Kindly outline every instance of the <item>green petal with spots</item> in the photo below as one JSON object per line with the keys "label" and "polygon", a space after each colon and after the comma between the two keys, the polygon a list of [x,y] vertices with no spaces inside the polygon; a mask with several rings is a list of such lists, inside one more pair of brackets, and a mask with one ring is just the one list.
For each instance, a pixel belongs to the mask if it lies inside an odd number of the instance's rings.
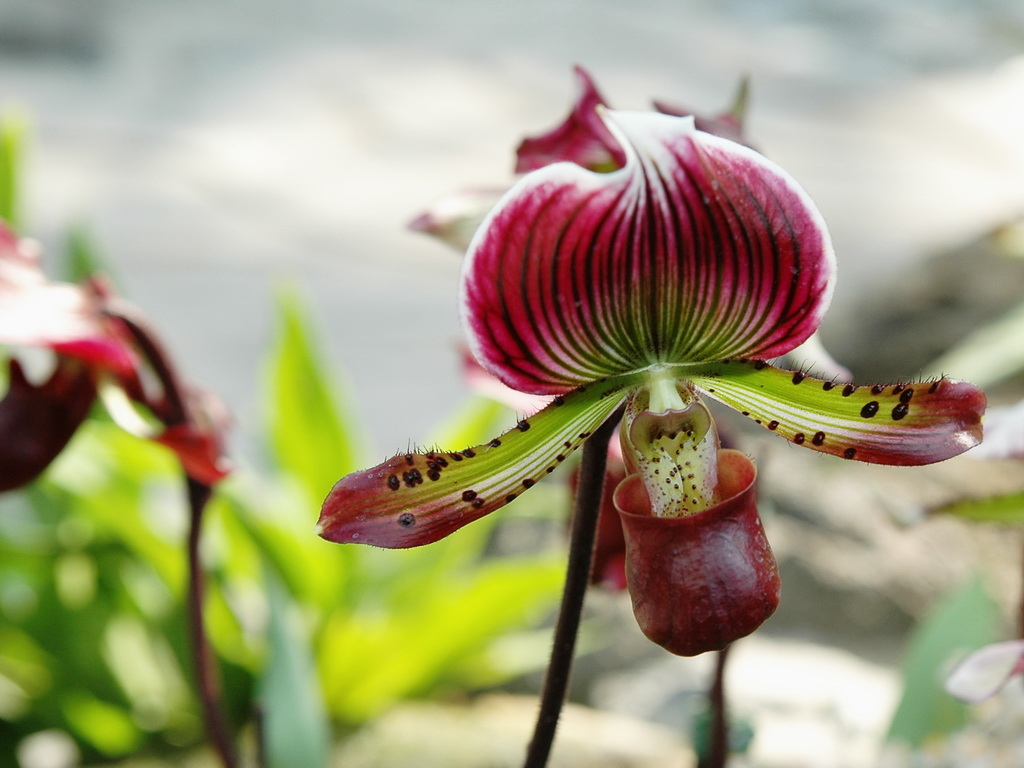
{"label": "green petal with spots", "polygon": [[399,455],[374,468],[349,475],[338,482],[325,500],[316,531],[325,539],[341,543],[362,543],[391,548],[405,548],[431,543],[505,505],[548,474],[585,441],[587,437],[615,411],[631,389],[645,382],[646,374],[632,374],[592,383],[555,398],[551,404],[487,444],[459,451],[432,451]]}
{"label": "green petal with spots", "polygon": [[684,374],[705,394],[735,409],[792,442],[827,454],[872,463],[894,465],[923,465],[948,459],[978,444],[982,437],[981,422],[987,400],[981,390],[968,382],[946,379],[890,385],[845,385],[775,368],[759,361],[731,361],[701,367],[699,372],[688,371]]}

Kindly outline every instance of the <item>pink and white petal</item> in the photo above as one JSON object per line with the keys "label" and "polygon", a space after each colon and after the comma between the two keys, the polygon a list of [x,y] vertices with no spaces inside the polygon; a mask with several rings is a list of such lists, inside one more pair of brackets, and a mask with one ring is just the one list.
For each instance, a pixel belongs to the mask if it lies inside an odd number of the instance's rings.
{"label": "pink and white petal", "polygon": [[593,171],[606,172],[622,167],[625,162],[625,152],[598,115],[597,108],[607,104],[589,74],[578,65],[574,70],[577,82],[578,94],[571,113],[561,125],[549,132],[540,136],[524,139],[517,150],[516,173],[526,173],[557,162],[571,162]]}
{"label": "pink and white petal", "polygon": [[1024,672],[1024,640],[1014,640],[985,646],[971,653],[958,663],[945,682],[945,689],[950,695],[967,703],[979,703],[993,696],[1001,690],[1013,676]]}
{"label": "pink and white petal", "polygon": [[0,344],[50,347],[59,353],[120,372],[130,370],[135,365],[135,358],[129,347],[117,337],[102,310],[102,298],[91,285],[83,286],[49,281],[41,269],[39,246],[33,241],[19,238],[0,222]]}
{"label": "pink and white petal", "polygon": [[409,228],[432,236],[451,246],[461,252],[465,252],[475,232],[489,211],[505,192],[505,189],[474,189],[448,194],[438,199],[423,213],[408,224]]}
{"label": "pink and white petal", "polygon": [[628,156],[625,168],[610,174],[595,174],[568,163],[549,166],[526,176],[498,203],[471,243],[463,271],[462,310],[474,352],[484,366],[511,387],[536,394],[567,392],[581,383],[662,363],[691,362],[740,357],[771,358],[790,351],[814,333],[831,297],[835,258],[820,214],[795,181],[773,163],[745,147],[695,130],[692,119],[648,113],[608,113],[607,124],[617,133]]}
{"label": "pink and white petal", "polygon": [[981,390],[970,383],[949,379],[890,385],[845,385],[751,361],[730,361],[683,373],[704,393],[744,414],[760,425],[799,445],[843,458],[886,465],[923,465],[951,458],[978,444],[983,436],[981,424],[987,400]]}
{"label": "pink and white petal", "polygon": [[631,388],[641,382],[640,377],[621,377],[591,384],[553,400],[549,406],[488,443],[460,451],[437,450],[399,455],[373,468],[343,477],[333,488],[324,503],[316,530],[321,537],[339,543],[361,543],[390,548],[405,548],[431,543],[509,503],[551,472],[590,436],[617,408]]}

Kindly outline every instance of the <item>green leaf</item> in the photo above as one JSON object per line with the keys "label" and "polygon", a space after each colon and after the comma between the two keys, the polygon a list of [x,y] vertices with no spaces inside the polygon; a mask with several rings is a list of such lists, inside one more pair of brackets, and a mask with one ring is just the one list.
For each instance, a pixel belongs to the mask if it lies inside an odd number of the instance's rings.
{"label": "green leaf", "polygon": [[998,609],[979,578],[974,578],[944,600],[916,629],[911,638],[903,666],[904,690],[889,728],[888,740],[908,743],[912,748],[923,744],[928,738],[937,734],[947,734],[963,726],[967,718],[968,707],[949,696],[943,688],[944,675],[949,671],[947,667],[956,654],[975,649],[995,640],[998,621]]}
{"label": "green leaf", "polygon": [[970,520],[1018,525],[1024,523],[1024,492],[959,501],[934,510],[934,514],[946,514]]}
{"label": "green leaf", "polygon": [[0,116],[0,216],[16,229],[20,222],[20,171],[25,137],[28,131],[28,117],[19,111],[9,111]]}
{"label": "green leaf", "polygon": [[283,586],[267,568],[266,585],[270,616],[268,634],[268,659],[260,684],[260,695],[264,712],[263,729],[264,748],[269,768],[321,768],[327,764],[330,746],[330,732],[307,640],[299,630],[295,606],[291,603]]}
{"label": "green leaf", "polygon": [[282,469],[297,479],[311,499],[321,500],[338,478],[354,470],[359,462],[356,441],[350,427],[353,421],[347,414],[343,415],[331,393],[335,390],[316,354],[309,323],[300,299],[294,291],[284,291],[279,298],[279,329],[269,365],[269,409],[268,420],[272,453]]}

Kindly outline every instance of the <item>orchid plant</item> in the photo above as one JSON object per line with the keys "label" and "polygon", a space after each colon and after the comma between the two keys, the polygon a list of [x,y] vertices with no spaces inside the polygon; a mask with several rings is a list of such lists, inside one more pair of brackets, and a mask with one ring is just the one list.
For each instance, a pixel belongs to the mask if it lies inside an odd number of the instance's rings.
{"label": "orchid plant", "polygon": [[[329,540],[400,548],[428,544],[512,501],[560,464],[623,404],[626,408],[620,436],[631,473],[616,491],[626,531],[634,546],[631,584],[643,574],[657,574],[654,596],[638,583],[637,606],[654,599],[660,615],[691,615],[717,636],[697,643],[680,627],[672,628],[665,643],[689,654],[721,646],[759,625],[777,600],[777,574],[754,511],[754,469],[749,457],[720,448],[706,399],[720,401],[795,444],[847,459],[898,465],[926,464],[955,456],[979,442],[984,396],[970,384],[947,379],[891,385],[843,386],[769,364],[808,339],[820,323],[834,286],[835,261],[825,223],[806,193],[780,167],[742,145],[696,130],[693,119],[659,114],[605,111],[601,116],[626,155],[622,169],[598,174],[568,162],[545,166],[523,177],[486,218],[469,249],[462,275],[461,310],[472,348],[484,368],[515,390],[555,397],[549,406],[487,444],[463,450],[409,453],[340,480],[325,502],[318,531]],[[681,534],[685,550],[737,570],[716,588],[713,576],[698,590],[699,569],[653,567],[651,558],[665,553],[667,531],[720,528],[729,514],[747,519],[742,547],[694,547],[696,532]],[[682,594],[703,601],[708,611],[679,609]],[[761,614],[756,622],[735,624],[747,608]],[[651,520],[656,528],[652,538],[641,531]]]}
{"label": "orchid plant", "polygon": [[[488,213],[469,244],[461,277],[460,311],[473,353],[483,368],[513,390],[551,398],[548,405],[485,444],[464,449],[413,451],[340,479],[324,502],[317,531],[330,541],[400,548],[430,544],[515,500],[563,463],[581,444],[605,439],[616,419],[627,473],[613,494],[626,540],[627,581],[639,627],[655,642],[676,654],[691,655],[722,648],[759,627],[778,605],[780,584],[776,562],[757,514],[754,463],[745,453],[721,447],[709,400],[723,404],[796,445],[844,459],[894,465],[918,465],[949,459],[980,442],[985,397],[974,385],[950,379],[860,386],[779,367],[772,362],[808,341],[819,327],[834,289],[836,263],[824,218],[802,188],[782,168],[743,144],[703,130],[692,115],[610,111],[596,98],[548,139],[562,148],[531,167]],[[600,503],[602,474],[582,478],[578,494]]]}

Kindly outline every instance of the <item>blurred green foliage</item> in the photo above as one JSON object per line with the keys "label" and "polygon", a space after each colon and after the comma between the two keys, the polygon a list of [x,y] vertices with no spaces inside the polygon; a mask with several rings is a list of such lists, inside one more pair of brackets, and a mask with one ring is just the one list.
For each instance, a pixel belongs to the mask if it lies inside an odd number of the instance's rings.
{"label": "blurred green foliage", "polygon": [[[360,431],[319,359],[302,303],[294,292],[284,292],[280,302],[277,338],[267,363],[266,411],[270,469],[241,468],[217,489],[207,513],[201,552],[208,574],[207,627],[222,669],[228,714],[239,731],[259,712],[269,765],[317,768],[327,759],[331,730],[342,734],[403,699],[447,695],[499,682],[520,669],[521,655],[513,651],[517,634],[546,617],[561,587],[563,564],[558,550],[503,557],[488,554],[496,526],[517,512],[484,520],[428,548],[398,552],[335,545],[320,540],[312,531],[321,500],[335,479],[357,467],[363,455]],[[203,731],[193,693],[185,614],[187,508],[181,472],[169,450],[131,436],[99,417],[88,422],[42,479],[24,491],[0,496],[0,768],[15,767],[16,746],[28,735],[53,728],[72,735],[86,763],[141,753],[159,754],[200,744]],[[440,430],[463,446],[485,439],[499,410],[481,401]],[[545,661],[530,652],[527,665]]]}

